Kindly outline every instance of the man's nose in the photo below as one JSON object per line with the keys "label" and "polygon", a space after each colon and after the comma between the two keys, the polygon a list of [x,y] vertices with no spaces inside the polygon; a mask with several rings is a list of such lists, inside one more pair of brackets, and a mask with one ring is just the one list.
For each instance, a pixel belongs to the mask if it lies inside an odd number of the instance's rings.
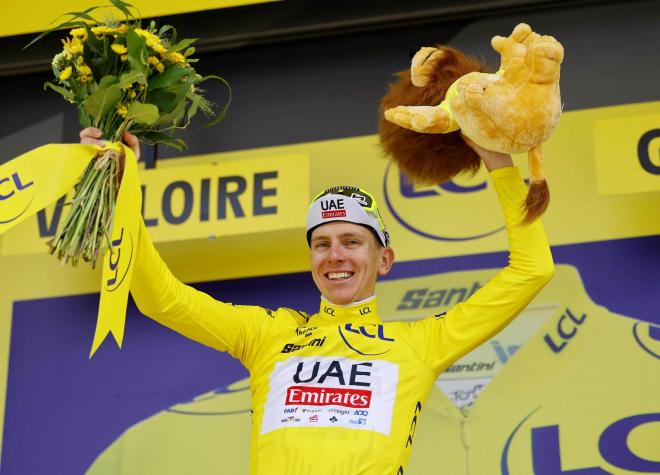
{"label": "man's nose", "polygon": [[332,261],[341,261],[345,259],[345,256],[343,248],[339,242],[332,242],[330,246],[330,251],[329,256]]}

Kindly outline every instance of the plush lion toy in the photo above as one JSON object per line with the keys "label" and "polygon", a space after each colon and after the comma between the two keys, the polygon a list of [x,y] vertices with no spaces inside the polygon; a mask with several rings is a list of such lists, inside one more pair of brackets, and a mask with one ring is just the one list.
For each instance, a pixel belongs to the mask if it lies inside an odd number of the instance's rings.
{"label": "plush lion toy", "polygon": [[399,73],[400,80],[392,86],[382,100],[379,129],[382,146],[406,175],[419,184],[436,184],[450,179],[460,172],[477,172],[481,160],[464,141],[458,131],[483,148],[507,154],[529,152],[530,187],[525,205],[526,211],[525,222],[531,222],[544,212],[549,202],[549,191],[543,170],[541,144],[549,138],[560,116],[561,106],[559,87],[560,65],[563,59],[563,47],[553,37],[538,35],[527,24],[518,24],[508,38],[495,36],[490,43],[501,56],[500,70],[494,74],[487,74],[485,65],[455,49],[445,46],[421,48],[413,58],[410,72]]}

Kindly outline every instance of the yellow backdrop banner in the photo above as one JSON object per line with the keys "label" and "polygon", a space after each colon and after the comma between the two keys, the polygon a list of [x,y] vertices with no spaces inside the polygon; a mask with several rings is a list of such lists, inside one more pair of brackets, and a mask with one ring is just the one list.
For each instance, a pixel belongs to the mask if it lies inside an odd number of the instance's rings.
{"label": "yellow backdrop banner", "polygon": [[[83,11],[87,8],[108,3],[103,0],[67,0],[67,3],[47,0],[35,0],[29,3],[29,12],[25,3],[20,0],[3,0],[3,20],[0,29],[0,36],[10,36],[38,32],[47,29],[49,24],[65,11]],[[207,10],[270,2],[275,0],[197,0],[193,2],[166,2],[154,0],[130,0],[129,3],[137,7],[144,18],[178,14]]]}
{"label": "yellow backdrop banner", "polygon": [[611,119],[599,120],[594,122],[594,148],[597,173],[598,193],[605,195],[635,193],[655,191],[660,191],[660,114],[650,114]]}

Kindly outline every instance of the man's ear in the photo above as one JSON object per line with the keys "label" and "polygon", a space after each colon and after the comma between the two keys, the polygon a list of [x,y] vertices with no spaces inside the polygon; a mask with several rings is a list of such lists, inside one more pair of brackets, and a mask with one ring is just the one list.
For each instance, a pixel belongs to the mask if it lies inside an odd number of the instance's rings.
{"label": "man's ear", "polygon": [[391,247],[387,247],[383,249],[378,270],[378,274],[382,276],[387,275],[390,271],[394,262],[395,257],[393,249]]}

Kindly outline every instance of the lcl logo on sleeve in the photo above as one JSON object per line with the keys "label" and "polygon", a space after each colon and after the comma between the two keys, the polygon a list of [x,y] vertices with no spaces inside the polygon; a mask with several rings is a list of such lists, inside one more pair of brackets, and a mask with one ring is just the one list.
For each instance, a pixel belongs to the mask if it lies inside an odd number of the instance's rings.
{"label": "lcl logo on sleeve", "polygon": [[386,169],[383,182],[383,187],[386,205],[396,221],[410,232],[428,239],[443,241],[463,241],[482,238],[499,232],[503,229],[502,216],[494,191],[490,185],[486,170],[482,168],[473,178],[458,177],[451,181],[431,187],[419,188],[410,183],[400,171],[390,163]]}

